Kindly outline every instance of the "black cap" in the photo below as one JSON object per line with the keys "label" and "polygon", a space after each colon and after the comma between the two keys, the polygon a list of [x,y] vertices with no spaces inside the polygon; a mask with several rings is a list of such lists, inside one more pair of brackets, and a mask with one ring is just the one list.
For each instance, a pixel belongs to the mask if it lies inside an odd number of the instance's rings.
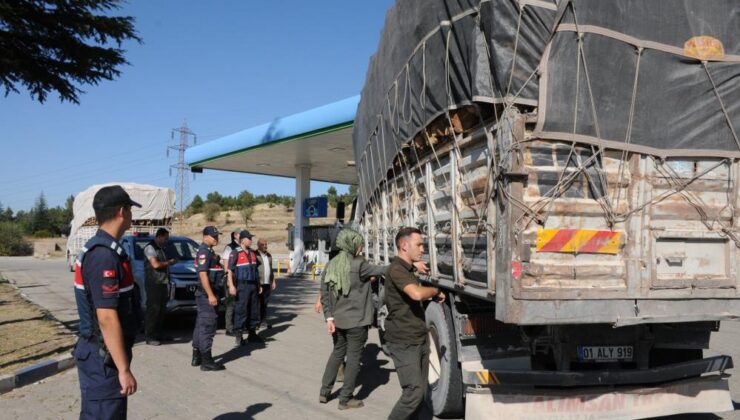
{"label": "black cap", "polygon": [[242,230],[239,234],[239,238],[240,240],[246,238],[251,240],[253,237],[253,235],[247,230]]}
{"label": "black cap", "polygon": [[218,237],[220,233],[216,227],[214,226],[206,226],[203,230],[203,235],[212,236],[210,237],[218,238]]}
{"label": "black cap", "polygon": [[107,186],[100,189],[95,195],[93,201],[93,206],[94,210],[100,210],[110,208],[115,208],[125,206],[132,206],[141,207],[140,204],[132,200],[127,192],[119,185],[114,185],[112,186]]}

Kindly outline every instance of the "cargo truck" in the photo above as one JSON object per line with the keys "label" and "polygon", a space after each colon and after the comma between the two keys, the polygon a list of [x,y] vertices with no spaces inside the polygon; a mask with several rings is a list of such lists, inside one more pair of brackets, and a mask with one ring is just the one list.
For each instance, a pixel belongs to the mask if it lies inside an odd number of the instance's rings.
{"label": "cargo truck", "polygon": [[121,185],[133,200],[141,204],[142,208],[132,207],[132,223],[130,229],[125,233],[130,234],[139,232],[153,235],[160,226],[170,229],[175,211],[175,194],[173,190],[168,188],[142,184],[128,183],[111,183],[91,186],[77,195],[73,203],[73,218],[66,248],[66,257],[70,271],[74,271],[75,260],[84,245],[99,230],[92,204],[94,196],[100,188],[111,185]]}
{"label": "cargo truck", "polygon": [[423,231],[431,274],[420,279],[447,292],[445,303],[425,303],[431,348],[429,403],[435,415],[478,418],[640,418],[686,412],[719,412],[733,409],[726,378],[733,361],[727,356],[704,357],[711,335],[723,321],[740,317],[740,222],[738,180],[740,173],[740,18],[736,1],[566,0],[398,0],[388,13],[377,52],[371,59],[352,134],[360,188],[355,221],[365,236],[366,257],[387,264],[395,252],[394,236],[400,226],[416,226]]}

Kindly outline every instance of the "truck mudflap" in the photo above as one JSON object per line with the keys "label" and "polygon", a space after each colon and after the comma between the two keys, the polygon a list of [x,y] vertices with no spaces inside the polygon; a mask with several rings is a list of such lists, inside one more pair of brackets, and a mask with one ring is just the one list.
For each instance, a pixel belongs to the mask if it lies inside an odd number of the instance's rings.
{"label": "truck mudflap", "polygon": [[562,419],[633,419],[664,416],[685,413],[715,413],[733,410],[733,405],[727,381],[718,374],[705,377],[684,380],[654,387],[593,388],[583,389],[526,389],[502,387],[469,388],[466,397],[465,420],[502,419],[524,419],[535,418],[539,420]]}
{"label": "truck mudflap", "polygon": [[643,384],[654,384],[689,378],[717,372],[721,374],[726,370],[733,368],[733,362],[730,356],[723,355],[703,359],[666,365],[648,369],[610,370],[576,371],[503,370],[499,369],[491,370],[484,368],[484,363],[478,362],[467,362],[462,364],[462,370],[463,382],[468,385],[489,386],[511,385],[567,387]]}

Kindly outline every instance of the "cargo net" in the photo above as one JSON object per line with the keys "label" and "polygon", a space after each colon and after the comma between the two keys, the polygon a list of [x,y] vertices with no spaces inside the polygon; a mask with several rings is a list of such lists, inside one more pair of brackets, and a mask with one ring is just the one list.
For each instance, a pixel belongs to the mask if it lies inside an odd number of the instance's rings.
{"label": "cargo net", "polygon": [[[435,186],[438,194],[448,196],[450,209],[462,216],[458,232],[462,235],[469,235],[472,240],[462,241],[463,255],[480,255],[480,241],[486,242],[486,232],[494,239],[498,229],[487,217],[497,195],[519,209],[521,214],[513,225],[515,238],[534,223],[544,225],[556,200],[561,197],[576,183],[585,180],[589,196],[602,208],[605,225],[611,229],[647,207],[678,195],[695,209],[701,222],[708,230],[727,237],[740,247],[740,239],[732,226],[737,198],[735,158],[715,156],[709,165],[688,175],[675,169],[670,157],[648,149],[631,148],[641,64],[646,50],[656,47],[650,44],[634,42],[636,60],[625,136],[621,145],[587,139],[577,134],[579,108],[586,106],[591,115],[596,139],[602,138],[587,57],[583,47],[584,34],[579,25],[574,3],[569,1],[565,7],[571,12],[577,45],[576,84],[573,105],[573,127],[571,139],[539,137],[535,128],[535,135],[515,137],[513,124],[518,115],[529,123],[538,122],[537,107],[524,104],[518,97],[530,83],[535,83],[538,68],[531,71],[517,89],[513,91],[512,79],[517,72],[516,61],[520,35],[517,27],[509,80],[505,85],[491,81],[491,86],[505,87],[496,97],[506,99],[492,102],[472,101],[462,106],[454,100],[450,82],[450,44],[454,39],[455,20],[441,25],[439,31],[446,30],[447,56],[445,70],[448,102],[444,111],[407,141],[398,141],[401,125],[410,123],[416,103],[424,113],[426,96],[423,88],[417,102],[411,100],[411,92],[399,88],[401,79],[410,77],[408,65],[398,76],[394,88],[387,91],[384,111],[377,115],[378,122],[368,141],[358,166],[361,179],[372,180],[375,173],[386,171],[385,180],[378,183],[362,182],[359,191],[364,207],[374,220],[365,227],[372,235],[386,235],[389,247],[399,227],[405,225],[422,225],[428,234],[430,228],[418,218],[420,210],[431,214],[431,222],[437,226],[436,235],[450,236],[455,219],[444,212],[438,212],[430,185]],[[527,144],[539,140],[556,141],[570,148],[553,186],[541,192],[538,200],[528,203],[509,193],[512,160],[520,159]],[[626,192],[620,187],[630,156],[636,153],[653,156],[654,173],[668,181],[669,188],[641,202],[627,206],[618,206]],[[710,206],[700,195],[686,188],[721,167],[727,168],[727,199],[721,211],[708,211]],[[722,113],[739,151],[740,143],[735,126],[710,69],[711,59],[700,59],[706,78],[714,93],[718,110]],[[482,180],[478,175],[480,167],[463,162],[470,157],[468,146],[481,137],[485,138],[484,165],[487,176]],[[621,152],[616,180],[610,184],[603,162],[606,150]],[[443,169],[451,165],[449,156],[454,156],[459,199],[453,198],[451,172]],[[440,183],[424,183],[427,162],[433,162],[431,178],[440,177]],[[464,269],[476,264],[475,258],[463,258]],[[393,192],[388,203],[382,203],[382,191]],[[380,214],[387,208],[386,223],[380,223]],[[589,103],[578,103],[583,91]],[[525,8],[519,8],[519,26]]]}

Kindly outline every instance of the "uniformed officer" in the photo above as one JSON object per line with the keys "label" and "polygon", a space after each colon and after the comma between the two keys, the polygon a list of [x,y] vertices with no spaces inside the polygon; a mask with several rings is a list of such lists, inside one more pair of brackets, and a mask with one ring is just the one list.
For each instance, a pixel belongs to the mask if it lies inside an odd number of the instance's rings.
{"label": "uniformed officer", "polygon": [[131,370],[132,349],[136,335],[141,325],[140,304],[128,257],[118,242],[126,230],[130,227],[132,218],[131,206],[141,207],[135,203],[120,185],[102,187],[94,196],[93,205],[99,228],[94,237],[89,240],[77,258],[75,266],[75,295],[80,322],[80,336],[73,352],[76,361],[81,391],[81,406],[80,419],[125,419],[127,415],[127,397],[136,392],[137,382]]}
{"label": "uniformed officer", "polygon": [[[225,334],[229,337],[234,335],[233,327],[234,321],[234,297],[229,293],[225,293],[224,303],[225,309]],[[231,233],[231,242],[226,245],[222,253],[222,261],[226,266],[227,274],[229,269],[228,264],[231,254],[239,247],[238,240],[238,236],[241,230],[238,228]]]}
{"label": "uniformed officer", "polygon": [[217,325],[217,308],[220,290],[223,286],[224,269],[220,262],[220,258],[212,249],[218,242],[219,231],[213,226],[208,226],[203,229],[203,241],[197,252],[195,263],[200,282],[199,287],[195,294],[196,298],[197,316],[193,336],[193,354],[191,366],[200,366],[201,371],[214,371],[226,369],[223,365],[214,361],[211,353],[213,341]]}
{"label": "uniformed officer", "polygon": [[242,230],[239,235],[240,247],[233,252],[229,263],[229,270],[228,285],[230,294],[235,296],[235,346],[240,346],[244,344],[243,335],[244,328],[248,328],[247,342],[264,342],[255,332],[260,323],[259,300],[259,295],[261,291],[259,280],[258,261],[256,253],[250,248],[253,235],[247,230]]}

